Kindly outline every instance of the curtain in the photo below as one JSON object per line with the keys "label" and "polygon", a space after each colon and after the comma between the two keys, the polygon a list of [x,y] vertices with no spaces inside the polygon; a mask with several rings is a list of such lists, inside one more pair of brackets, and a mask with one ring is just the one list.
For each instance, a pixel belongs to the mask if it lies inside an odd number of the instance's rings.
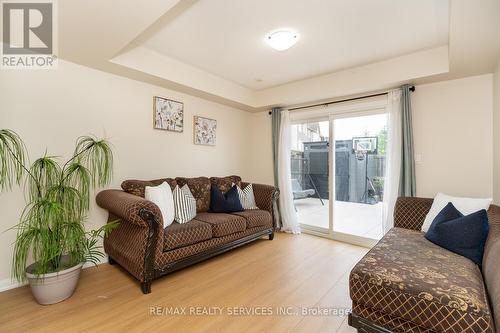
{"label": "curtain", "polygon": [[300,233],[300,229],[294,206],[291,182],[291,144],[289,111],[284,109],[281,113],[281,120],[278,143],[279,147],[277,164],[278,168],[278,186],[280,189],[279,205],[282,225],[281,230],[285,232],[296,234]]}
{"label": "curtain", "polygon": [[387,104],[388,126],[386,156],[386,166],[383,199],[383,229],[384,234],[394,226],[393,214],[396,201],[398,196],[400,184],[402,157],[402,129],[401,125],[402,119],[402,108],[401,99],[402,92],[399,88],[398,90],[389,91]]}
{"label": "curtain", "polygon": [[274,178],[275,186],[278,186],[278,162],[279,142],[279,138],[281,119],[281,108],[273,108],[271,113],[272,119],[272,146],[273,156],[274,174]]}
{"label": "curtain", "polygon": [[[279,188],[278,179],[279,172],[278,171],[278,163],[279,141],[280,130],[281,118],[281,108],[273,108],[271,112],[272,124],[272,144],[274,179],[274,185]],[[281,229],[281,218],[280,214],[279,201],[273,208],[275,219],[276,227],[277,231]]]}
{"label": "curtain", "polygon": [[399,190],[399,195],[402,196],[411,197],[416,196],[416,182],[415,171],[414,148],[412,125],[411,105],[410,94],[410,85],[403,85],[401,89],[402,90],[401,103],[401,124],[402,128],[401,149],[401,170]]}

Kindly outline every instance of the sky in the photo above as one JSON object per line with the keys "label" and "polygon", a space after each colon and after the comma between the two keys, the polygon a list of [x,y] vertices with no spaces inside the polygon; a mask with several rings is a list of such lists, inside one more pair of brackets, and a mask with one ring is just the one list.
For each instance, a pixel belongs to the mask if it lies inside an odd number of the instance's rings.
{"label": "sky", "polygon": [[[342,140],[351,139],[352,137],[365,136],[376,136],[376,134],[387,126],[387,114],[379,114],[375,115],[336,119],[334,122],[334,130],[335,140]],[[320,131],[322,136],[329,137],[328,133],[329,121],[320,122]]]}

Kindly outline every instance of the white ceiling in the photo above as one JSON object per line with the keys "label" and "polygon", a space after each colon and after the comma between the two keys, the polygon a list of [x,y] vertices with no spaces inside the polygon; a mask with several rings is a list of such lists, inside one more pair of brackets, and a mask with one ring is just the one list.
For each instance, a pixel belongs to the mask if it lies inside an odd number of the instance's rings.
{"label": "white ceiling", "polygon": [[[197,0],[177,16],[168,21],[144,42],[142,46],[253,90],[259,90],[287,83],[372,63],[448,44],[448,0],[442,0],[293,0],[216,0]],[[279,28],[293,28],[299,32],[301,38],[293,48],[282,52],[271,49],[264,41],[265,34]]]}
{"label": "white ceiling", "polygon": [[[500,57],[500,0],[392,0],[331,0],[322,2],[318,0],[173,0],[141,0],[141,6],[137,6],[137,0],[73,0],[58,2],[59,58],[107,72],[189,94],[244,110],[256,112],[275,106],[303,105],[392,88],[405,83],[415,84],[453,79],[492,72]],[[269,48],[261,39],[272,28],[287,26],[298,29],[302,36],[298,44],[288,51],[280,53]],[[177,34],[158,44],[173,52],[168,55],[152,50],[143,44],[153,42],[161,31],[175,28]],[[247,37],[228,40],[226,35],[234,31],[244,31]],[[188,52],[176,58],[174,52]],[[257,77],[264,80],[260,85],[254,81]],[[185,30],[175,26],[185,23]],[[187,20],[192,16],[198,20]],[[405,52],[404,56],[393,56]]]}

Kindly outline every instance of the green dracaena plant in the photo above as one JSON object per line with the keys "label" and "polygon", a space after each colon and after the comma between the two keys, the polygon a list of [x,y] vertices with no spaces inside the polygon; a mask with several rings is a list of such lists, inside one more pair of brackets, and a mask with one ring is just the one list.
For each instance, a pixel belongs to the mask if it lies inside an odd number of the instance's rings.
{"label": "green dracaena plant", "polygon": [[[10,190],[15,184],[20,185],[24,182],[26,205],[21,215],[19,223],[12,228],[17,230],[13,261],[13,276],[19,281],[25,280],[26,276],[25,270],[30,253],[36,263],[35,274],[39,275],[59,271],[83,262],[97,264],[104,255],[99,249],[98,240],[106,235],[118,225],[111,222],[96,230],[86,231],[84,225],[89,207],[91,190],[109,184],[112,176],[113,155],[109,142],[88,136],[78,138],[73,156],[62,165],[58,164],[58,157],[46,155],[29,164],[25,145],[21,138],[14,131],[7,129],[0,129],[0,191]],[[69,263],[61,260],[63,255],[69,257]]]}

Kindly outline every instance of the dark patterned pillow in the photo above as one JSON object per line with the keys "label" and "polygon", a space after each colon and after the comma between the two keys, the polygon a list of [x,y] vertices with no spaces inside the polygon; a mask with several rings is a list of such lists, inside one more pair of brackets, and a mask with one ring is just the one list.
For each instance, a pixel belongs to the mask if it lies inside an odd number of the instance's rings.
{"label": "dark patterned pillow", "polygon": [[163,182],[167,182],[170,186],[173,191],[177,183],[175,179],[167,178],[161,178],[163,179],[147,180],[149,181],[139,180],[126,180],[122,182],[121,187],[125,192],[142,197],[144,198],[145,194],[145,186],[160,186]]}
{"label": "dark patterned pillow", "polygon": [[210,180],[211,185],[214,186],[218,187],[220,191],[224,193],[228,191],[232,188],[233,184],[235,184],[240,187],[241,187],[241,177],[234,175],[230,176],[222,177],[211,177]]}
{"label": "dark patterned pillow", "polygon": [[210,204],[210,189],[211,187],[209,178],[205,177],[188,178],[184,177],[177,177],[176,180],[178,185],[182,187],[187,184],[196,201],[197,212],[205,212],[209,210]]}

